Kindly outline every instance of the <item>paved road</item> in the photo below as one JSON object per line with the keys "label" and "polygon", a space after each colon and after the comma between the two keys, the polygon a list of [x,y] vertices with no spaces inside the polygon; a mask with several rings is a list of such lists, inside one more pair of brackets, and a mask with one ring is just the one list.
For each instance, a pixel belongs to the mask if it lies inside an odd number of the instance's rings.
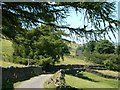
{"label": "paved road", "polygon": [[45,81],[49,79],[52,75],[53,74],[43,74],[45,75],[40,75],[32,78],[29,80],[21,82],[18,86],[14,87],[17,89],[18,88],[44,88],[44,86],[43,86]]}

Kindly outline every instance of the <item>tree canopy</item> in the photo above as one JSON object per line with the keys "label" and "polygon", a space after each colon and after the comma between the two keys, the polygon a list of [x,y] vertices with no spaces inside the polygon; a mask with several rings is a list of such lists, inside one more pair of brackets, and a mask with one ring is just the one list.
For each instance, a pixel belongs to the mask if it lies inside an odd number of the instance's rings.
{"label": "tree canopy", "polygon": [[89,52],[94,52],[95,50],[96,45],[96,41],[89,41],[85,46],[85,50]]}
{"label": "tree canopy", "polygon": [[115,47],[112,43],[107,40],[102,40],[98,42],[97,43],[95,49],[98,53],[102,54],[103,53],[108,54],[116,52],[115,51]]}
{"label": "tree canopy", "polygon": [[[97,36],[99,36],[104,32],[108,33],[108,31],[110,31],[114,34],[113,32],[116,31],[117,26],[120,24],[120,22],[116,20],[113,19],[112,15],[115,10],[115,3],[113,2],[56,2],[52,3],[48,2],[2,2],[2,25],[3,30],[2,34],[3,34],[8,37],[14,39],[16,34],[24,33],[27,29],[29,29],[34,26],[37,27],[39,27],[39,23],[44,24],[56,27],[57,28],[68,29],[70,32],[75,33],[81,37],[86,36],[86,37],[90,35],[91,36],[96,39],[97,39]],[[65,17],[66,19],[70,14],[71,9],[76,11],[76,13],[82,13],[84,17],[84,20],[87,20],[87,23],[92,24],[90,25],[94,26],[95,30],[93,29],[88,29],[87,25],[85,23],[84,27],[82,27],[74,28],[67,25],[68,24],[64,25],[60,24],[60,22],[64,21]],[[102,27],[103,25],[101,24],[104,24],[104,27]]]}
{"label": "tree canopy", "polygon": [[61,35],[64,35],[64,32],[60,31],[55,31],[54,27],[50,27],[50,26],[48,27],[43,25],[39,28],[33,29],[34,30],[27,31],[27,33],[23,35],[19,34],[15,37],[15,41],[13,45],[14,49],[14,56],[18,56],[26,59],[32,59],[33,64],[41,65],[40,64],[46,65],[51,64],[55,64],[55,62],[58,62],[61,57],[63,60],[63,55],[65,54],[69,54],[69,50],[68,50],[67,46],[61,38]]}

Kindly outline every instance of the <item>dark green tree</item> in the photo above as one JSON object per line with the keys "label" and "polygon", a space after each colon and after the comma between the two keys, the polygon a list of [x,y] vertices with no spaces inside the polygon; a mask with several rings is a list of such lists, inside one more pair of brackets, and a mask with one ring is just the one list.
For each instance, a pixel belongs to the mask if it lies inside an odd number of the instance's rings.
{"label": "dark green tree", "polygon": [[96,44],[96,41],[90,41],[86,44],[85,45],[84,51],[85,50],[88,52],[94,52]]}
{"label": "dark green tree", "polygon": [[64,54],[70,53],[69,52],[68,48],[67,46],[61,38],[61,35],[67,35],[63,33],[65,32],[59,31],[55,31],[57,30],[53,27],[42,25],[40,28],[32,29],[34,30],[27,31],[27,33],[23,35],[20,34],[15,37],[15,43],[13,44],[14,48],[14,56],[19,56],[23,58],[29,59],[31,60],[32,58],[32,64],[34,64],[41,65],[39,64],[46,65],[55,64],[55,62],[58,62],[61,57],[63,59]]}
{"label": "dark green tree", "polygon": [[115,46],[108,40],[100,40],[102,41],[98,41],[96,44],[96,48],[95,46],[96,53],[97,52],[101,54],[108,54],[116,52],[115,51]]}

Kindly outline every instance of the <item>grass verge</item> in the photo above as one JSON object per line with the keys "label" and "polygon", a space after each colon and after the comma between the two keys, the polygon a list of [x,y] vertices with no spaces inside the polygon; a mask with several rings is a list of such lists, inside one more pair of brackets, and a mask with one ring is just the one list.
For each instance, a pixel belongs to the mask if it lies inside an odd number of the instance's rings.
{"label": "grass verge", "polygon": [[65,81],[66,85],[72,86],[78,88],[118,88],[118,81],[117,80],[104,78],[91,73],[85,72],[82,72],[78,73],[82,76],[77,77],[79,76],[75,76],[67,74],[65,76]]}
{"label": "grass verge", "polygon": [[25,65],[17,64],[9,62],[7,62],[0,60],[0,66],[5,68],[13,66],[14,67],[25,67]]}
{"label": "grass verge", "polygon": [[47,80],[44,84],[45,89],[49,89],[56,90],[56,86],[52,83],[50,83],[48,84]]}
{"label": "grass verge", "polygon": [[113,76],[120,77],[118,74],[120,72],[108,70],[96,70],[96,71],[106,75]]}

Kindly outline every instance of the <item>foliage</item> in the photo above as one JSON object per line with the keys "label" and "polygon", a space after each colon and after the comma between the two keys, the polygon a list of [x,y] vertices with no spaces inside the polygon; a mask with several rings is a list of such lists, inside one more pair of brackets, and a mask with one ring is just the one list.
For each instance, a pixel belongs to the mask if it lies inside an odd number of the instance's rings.
{"label": "foliage", "polygon": [[70,55],[70,50],[69,52],[70,47],[69,47],[65,44],[63,48],[62,49],[65,55]]}
{"label": "foliage", "polygon": [[118,65],[117,61],[118,63],[118,60],[116,59],[114,60],[106,60],[104,61],[104,65],[105,65],[107,69],[114,70],[115,70],[119,71],[120,65],[119,66],[120,63],[120,61]]}
{"label": "foliage", "polygon": [[94,53],[84,52],[84,56],[87,58],[85,59],[94,63],[103,65],[108,69],[115,70],[119,70],[120,66],[119,64],[120,64],[119,56],[115,54],[104,54]]}
{"label": "foliage", "polygon": [[120,54],[120,45],[118,45],[116,49],[116,52],[119,56]]}
{"label": "foliage", "polygon": [[[86,36],[92,36],[96,39],[98,38],[95,36],[100,36],[104,31],[104,33],[108,33],[108,31],[110,31],[114,34],[118,25],[120,24],[120,22],[116,20],[113,19],[112,14],[114,13],[115,9],[115,3],[113,2],[86,2],[82,1],[80,2],[56,2],[52,3],[48,2],[32,2],[34,3],[28,2],[2,2],[2,22],[3,30],[2,34],[3,34],[8,37],[14,39],[17,33],[22,34],[23,34],[29,29],[32,27],[37,26],[41,23],[42,24],[44,24],[52,26],[59,28],[69,29],[70,32],[75,33],[81,36],[81,37]],[[77,14],[78,13],[82,13],[84,16],[84,20],[87,20],[87,22],[91,23],[91,27],[92,26],[96,29],[94,30],[92,29],[88,30],[87,27],[90,27],[85,24],[83,26],[85,27],[79,28],[80,27],[76,28],[71,27],[66,24],[67,25],[58,24],[65,20],[66,17],[70,15],[71,10],[75,10]],[[102,24],[104,24],[104,28]],[[115,25],[116,27],[114,27]],[[102,26],[103,28],[101,28]]]}
{"label": "foliage", "polygon": [[112,43],[107,40],[102,40],[98,42],[97,43],[95,49],[98,53],[102,54],[103,53],[107,54],[114,53],[115,49],[115,47]]}
{"label": "foliage", "polygon": [[20,57],[21,56],[13,56],[13,63],[21,64],[26,65],[28,65],[28,59]]}
{"label": "foliage", "polygon": [[[63,59],[63,55],[66,55],[64,54],[69,53],[69,51],[66,45],[62,39],[61,40],[61,35],[65,35],[64,32],[60,31],[55,31],[55,28],[54,27],[50,27],[43,25],[39,28],[37,28],[29,31],[23,36],[20,34],[17,35],[15,39],[15,41],[13,45],[14,49],[14,56],[19,56],[23,58],[30,59],[32,64],[36,64],[35,63],[39,65],[41,64],[45,65],[54,64],[54,63],[59,61],[60,57],[61,58]],[[40,60],[42,61],[39,61]]]}
{"label": "foliage", "polygon": [[83,49],[83,51],[92,52],[90,53],[95,52],[102,54],[104,53],[107,54],[114,53],[115,51],[115,47],[110,41],[106,40],[101,40],[97,41],[90,41],[82,46],[81,49]]}
{"label": "foliage", "polygon": [[95,50],[96,45],[96,41],[88,41],[90,42],[86,43],[84,47],[86,47],[83,49],[89,52],[94,52]]}
{"label": "foliage", "polygon": [[[101,64],[105,66],[106,66],[107,69],[118,70],[119,70],[119,66],[120,68],[119,63],[120,65],[119,59],[119,55],[115,54],[115,47],[110,41],[106,40],[101,40],[99,41],[91,41],[82,46],[81,48],[84,48],[83,53],[83,54],[88,62],[89,61],[90,61],[96,64]],[[117,47],[116,52],[118,49]]]}

